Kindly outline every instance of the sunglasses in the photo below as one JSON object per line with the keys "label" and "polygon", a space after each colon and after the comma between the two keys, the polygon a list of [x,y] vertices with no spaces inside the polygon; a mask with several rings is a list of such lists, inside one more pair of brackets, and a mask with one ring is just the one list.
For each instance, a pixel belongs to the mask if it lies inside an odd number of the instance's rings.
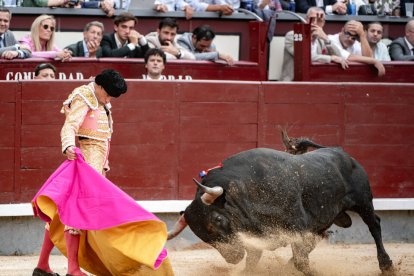
{"label": "sunglasses", "polygon": [[344,35],[351,39],[355,41],[356,40],[360,41],[359,40],[359,36],[358,35],[354,35],[347,31],[344,31]]}
{"label": "sunglasses", "polygon": [[42,25],[42,26],[44,30],[48,30],[50,27],[50,31],[53,32],[54,32],[55,28],[56,27],[50,26],[47,24],[46,24]]}

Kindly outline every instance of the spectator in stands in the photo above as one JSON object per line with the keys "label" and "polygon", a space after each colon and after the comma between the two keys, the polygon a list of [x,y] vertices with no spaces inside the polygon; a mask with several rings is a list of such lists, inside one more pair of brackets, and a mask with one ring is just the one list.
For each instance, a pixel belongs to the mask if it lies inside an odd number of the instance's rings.
{"label": "spectator in stands", "polygon": [[[348,63],[339,54],[339,49],[333,45],[327,45],[328,37],[323,30],[325,23],[325,15],[323,9],[316,7],[310,7],[307,12],[306,19],[311,25],[311,59],[318,62],[327,63],[333,62],[341,65],[343,69],[348,68]],[[293,31],[286,33],[282,70],[281,80],[286,81],[292,81],[294,78],[294,35]]]}
{"label": "spectator in stands", "polygon": [[16,40],[14,35],[9,29],[11,18],[12,16],[10,11],[6,8],[0,7],[0,54],[1,58],[7,59],[22,58],[27,58],[31,56],[31,51],[21,46]]}
{"label": "spectator in stands", "polygon": [[194,29],[192,33],[190,32],[185,33],[180,36],[177,41],[180,46],[191,52],[195,56],[196,60],[209,60],[213,61],[218,60],[224,60],[227,64],[232,65],[234,64],[234,60],[231,56],[217,51],[215,46],[213,43],[213,39],[215,38],[215,34],[209,25],[202,25]]}
{"label": "spectator in stands", "polygon": [[20,5],[23,7],[73,7],[77,5],[78,5],[79,1],[77,0],[23,0],[22,4]]}
{"label": "spectator in stands", "polygon": [[[289,10],[289,1],[281,0],[258,0],[258,2],[254,10],[255,13],[260,16],[263,20],[268,21],[269,21],[275,12],[276,11],[285,10]],[[278,1],[279,3],[276,2]]]}
{"label": "spectator in stands", "polygon": [[385,74],[385,68],[381,62],[373,58],[373,54],[366,35],[361,22],[353,20],[346,22],[340,33],[333,35],[328,35],[328,44],[331,43],[339,48],[342,57],[349,62],[353,62],[351,61],[374,65],[378,70],[378,76],[381,76]]}
{"label": "spectator in stands", "polygon": [[154,5],[154,10],[158,12],[163,13],[170,11],[184,11],[187,20],[191,19],[193,15],[194,10],[193,9],[188,3],[183,0],[155,0]]}
{"label": "spectator in stands", "polygon": [[87,1],[79,0],[23,0],[21,7],[48,7],[77,8],[91,8],[102,9],[108,16],[112,16],[114,14],[116,5],[113,0],[91,0]]}
{"label": "spectator in stands", "polygon": [[34,79],[38,79],[47,80],[56,79],[56,67],[49,63],[42,63],[38,65],[37,65],[35,69],[35,75]]}
{"label": "spectator in stands", "polygon": [[[195,12],[217,12],[224,15],[229,15],[233,14],[234,10],[234,9],[233,5],[230,5],[222,1],[218,0],[184,0],[192,7]],[[240,5],[240,0],[239,2],[239,7]]]}
{"label": "spectator in stands", "polygon": [[389,55],[387,46],[380,40],[383,38],[383,27],[381,23],[379,22],[368,23],[367,34],[366,32],[368,42],[370,46],[373,53],[375,59],[382,61],[389,61],[391,60]]}
{"label": "spectator in stands", "polygon": [[163,71],[165,68],[166,60],[166,56],[164,52],[160,49],[154,48],[152,48],[146,52],[144,59],[145,63],[145,67],[147,71],[147,75],[143,75],[143,78],[149,80],[164,80],[166,79],[164,75],[162,75]]}
{"label": "spectator in stands", "polygon": [[334,14],[332,13],[343,15],[347,14],[347,2],[349,1],[337,0],[296,0],[296,12],[301,13],[306,13],[309,8],[312,7],[318,7],[322,8],[325,12],[327,14]]}
{"label": "spectator in stands", "polygon": [[79,57],[93,57],[97,58],[102,57],[102,50],[100,46],[103,34],[104,29],[104,25],[100,22],[96,21],[93,21],[86,24],[84,30],[83,35],[84,39],[74,44],[72,44],[64,48],[70,51],[72,56]]}
{"label": "spectator in stands", "polygon": [[[378,15],[389,15],[400,16],[400,0],[373,0],[368,0],[368,3],[373,4],[376,11]],[[405,1],[403,0],[401,0],[401,1]]]}
{"label": "spectator in stands", "polygon": [[407,61],[414,61],[414,19],[410,19],[412,20],[408,21],[405,27],[405,37],[400,37],[393,41],[392,42],[389,47],[390,55],[392,60]]}
{"label": "spectator in stands", "polygon": [[31,26],[31,32],[20,40],[20,43],[32,51],[32,57],[49,58],[58,59],[64,61],[70,60],[72,56],[69,51],[65,50],[61,50],[56,46],[54,44],[55,28],[56,22],[53,16],[49,15],[39,15],[34,21]]}
{"label": "spectator in stands", "polygon": [[143,58],[146,52],[150,48],[146,38],[141,34],[135,30],[136,25],[137,21],[136,17],[130,13],[124,12],[115,17],[114,22],[114,32],[109,35],[104,35],[101,44],[102,49],[103,57],[118,57],[139,58]]}
{"label": "spectator in stands", "polygon": [[160,22],[158,28],[156,32],[152,32],[146,35],[146,38],[151,48],[157,48],[163,50],[166,55],[167,60],[174,59],[188,59],[193,60],[195,59],[194,55],[185,49],[179,46],[176,42],[176,35],[179,27],[175,19],[171,18],[163,18]]}
{"label": "spectator in stands", "polygon": [[340,49],[344,58],[348,58],[349,54],[366,56],[367,57],[372,57],[373,55],[371,48],[368,42],[367,37],[365,33],[364,28],[361,22],[353,20],[349,20],[351,21],[346,22],[344,26],[340,32],[334,35],[329,35],[329,40]]}

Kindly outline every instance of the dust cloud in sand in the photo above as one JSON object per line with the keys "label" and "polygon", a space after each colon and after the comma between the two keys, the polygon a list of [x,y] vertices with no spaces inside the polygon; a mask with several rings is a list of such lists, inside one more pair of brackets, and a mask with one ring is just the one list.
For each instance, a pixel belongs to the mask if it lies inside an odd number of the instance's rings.
{"label": "dust cloud in sand", "polygon": [[[327,276],[377,276],[381,274],[378,264],[375,244],[330,244],[325,240],[321,240],[310,255],[310,266],[316,275]],[[211,276],[221,275],[226,276],[241,276],[245,265],[244,260],[236,265],[226,263],[217,250],[201,242],[186,249],[177,250],[171,247],[169,254],[174,271],[177,276],[192,276],[196,275]],[[290,245],[271,251],[264,251],[263,255],[253,276],[282,275],[304,275],[294,268],[293,264],[289,261],[292,256]],[[386,243],[385,248],[393,261],[396,271],[396,275],[406,276],[414,276],[414,243]],[[37,263],[38,256],[0,256],[0,276],[30,276]],[[65,275],[67,266],[66,257],[58,255],[52,255],[50,262],[52,268],[61,275]]]}

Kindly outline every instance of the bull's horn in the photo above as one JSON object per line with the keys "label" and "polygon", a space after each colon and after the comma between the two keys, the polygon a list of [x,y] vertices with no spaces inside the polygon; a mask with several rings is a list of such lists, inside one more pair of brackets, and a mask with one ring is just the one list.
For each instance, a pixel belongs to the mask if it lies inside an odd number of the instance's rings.
{"label": "bull's horn", "polygon": [[169,240],[174,238],[178,235],[184,230],[187,225],[187,223],[184,217],[184,214],[182,214],[179,219],[174,225],[172,229],[168,233],[167,239]]}
{"label": "bull's horn", "polygon": [[219,186],[216,186],[212,188],[210,187],[205,186],[193,178],[193,180],[204,193],[201,197],[202,202],[207,205],[211,205],[219,196],[223,194],[223,188]]}

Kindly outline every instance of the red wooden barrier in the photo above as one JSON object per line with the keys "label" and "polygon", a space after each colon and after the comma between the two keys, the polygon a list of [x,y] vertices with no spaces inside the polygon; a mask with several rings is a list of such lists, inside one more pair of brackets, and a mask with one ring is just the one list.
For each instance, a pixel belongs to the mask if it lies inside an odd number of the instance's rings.
{"label": "red wooden barrier", "polygon": [[[267,147],[282,149],[279,126],[287,127],[291,136],[307,136],[324,145],[342,146],[362,164],[369,173],[375,197],[414,197],[414,127],[413,122],[414,84],[366,84],[292,83],[205,81],[152,82],[137,80],[128,80],[129,89],[127,94],[113,101],[115,129],[111,150],[109,178],[137,200],[164,199],[191,199],[196,189],[190,178],[196,177],[199,171],[214,166],[230,155],[246,149],[257,147]],[[64,159],[60,152],[60,141],[59,132],[64,118],[59,112],[61,104],[71,90],[86,81],[56,81],[52,82],[32,81],[0,82],[0,121],[4,132],[0,137],[0,203],[29,202],[40,186]]]}

